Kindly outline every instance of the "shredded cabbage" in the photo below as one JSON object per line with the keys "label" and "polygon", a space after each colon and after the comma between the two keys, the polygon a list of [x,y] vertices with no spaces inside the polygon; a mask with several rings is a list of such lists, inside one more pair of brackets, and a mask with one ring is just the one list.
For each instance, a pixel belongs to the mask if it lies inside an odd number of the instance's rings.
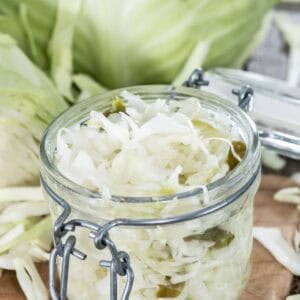
{"label": "shredded cabbage", "polygon": [[300,300],[300,294],[295,294],[297,295],[293,295],[286,297],[286,300]]}
{"label": "shredded cabbage", "polygon": [[264,148],[262,151],[262,164],[266,167],[270,169],[275,171],[279,171],[283,169],[286,165],[286,160],[279,155],[279,154],[272,150],[266,149]]}
{"label": "shredded cabbage", "polygon": [[91,111],[89,119],[68,129],[63,128],[58,135],[56,158],[57,166],[60,171],[75,182],[96,191],[104,192],[108,196],[112,193],[116,195],[137,196],[143,196],[166,195],[205,185],[225,175],[229,170],[230,162],[235,159],[237,163],[242,159],[235,150],[233,145],[240,145],[232,141],[239,138],[226,118],[215,121],[216,116],[200,105],[198,100],[193,98],[178,102],[174,101],[169,102],[163,99],[159,99],[153,103],[146,104],[137,96],[125,91],[120,94],[126,106],[122,107],[121,100],[115,99],[113,104],[118,105],[121,111],[117,112],[117,107],[106,113]]}
{"label": "shredded cabbage", "polygon": [[297,173],[292,174],[291,179],[295,181],[296,183],[300,184],[300,172],[295,172]]}
{"label": "shredded cabbage", "polygon": [[98,95],[106,91],[106,89],[100,85],[93,79],[89,76],[84,74],[76,74],[72,76],[72,80],[76,87],[81,91],[79,95],[77,97],[77,101],[85,100],[86,99],[94,95]]}
{"label": "shredded cabbage", "polygon": [[0,270],[15,270],[16,272],[18,281],[28,300],[33,300],[48,299],[46,288],[42,282],[33,262],[46,261],[49,259],[49,252],[52,246],[51,225],[48,203],[43,199],[40,187],[13,187],[0,189]]}
{"label": "shredded cabbage", "polygon": [[14,262],[17,278],[25,294],[27,299],[34,300],[48,300],[48,293],[46,288],[40,277],[40,276],[32,260],[25,256],[24,258],[19,257],[14,260]]}
{"label": "shredded cabbage", "polygon": [[292,273],[298,276],[300,275],[300,257],[298,253],[293,248],[283,237],[279,228],[275,228],[273,227],[269,228],[261,227],[254,227],[254,236],[263,246],[269,250],[276,259]]}
{"label": "shredded cabbage", "polygon": [[275,196],[274,194],[274,199],[281,202],[289,203],[298,205],[299,208],[300,204],[300,188],[298,187],[287,187],[289,188],[284,188],[276,192]]}
{"label": "shredded cabbage", "polygon": [[[123,91],[113,102],[112,108],[102,113],[93,110],[87,119],[69,128],[62,128],[57,137],[57,146],[55,157],[57,168],[67,177],[85,187],[102,193],[102,201],[92,200],[85,206],[85,213],[92,219],[91,215],[98,216],[95,222],[100,223],[109,218],[120,217],[160,217],[171,216],[200,208],[212,203],[215,199],[210,198],[206,186],[229,172],[228,157],[230,152],[238,162],[242,159],[240,151],[233,146],[233,140],[241,140],[237,130],[221,112],[213,112],[202,107],[197,99],[191,98],[180,101],[157,99],[151,103],[142,101],[139,96]],[[117,228],[110,231],[110,236],[119,248],[129,253],[135,274],[135,282],[130,300],[157,299],[205,300],[218,299],[231,300],[238,298],[247,280],[252,241],[252,202],[258,184],[254,184],[245,195],[231,206],[206,217],[172,226],[160,226],[153,228]],[[95,249],[86,232],[80,230],[75,232],[77,240],[76,247],[89,255],[84,263],[74,259],[70,265],[69,299],[109,299],[109,270],[98,267],[99,260],[109,258],[108,249],[99,251]],[[176,198],[166,202],[134,203],[110,201],[111,195],[136,196],[157,196],[168,195],[196,188],[203,189],[203,195],[192,197],[182,200]],[[52,203],[52,214],[55,219],[60,210]],[[119,277],[119,295],[125,281],[124,277]]]}

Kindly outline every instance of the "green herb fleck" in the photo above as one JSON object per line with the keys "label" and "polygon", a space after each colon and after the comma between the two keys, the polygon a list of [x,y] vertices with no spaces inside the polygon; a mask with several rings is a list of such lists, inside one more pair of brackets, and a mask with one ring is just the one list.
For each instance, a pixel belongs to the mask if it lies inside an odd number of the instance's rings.
{"label": "green herb fleck", "polygon": [[181,293],[185,285],[185,282],[181,282],[183,283],[172,284],[164,285],[159,285],[159,288],[157,292],[156,293],[156,297],[159,298],[173,298],[178,297]]}
{"label": "green herb fleck", "polygon": [[211,246],[210,249],[213,250],[224,248],[230,244],[234,238],[234,235],[230,232],[218,227],[214,227],[207,230],[203,233],[201,234],[196,234],[185,237],[183,240],[187,242],[196,240],[199,241],[210,241],[215,243]]}
{"label": "green herb fleck", "polygon": [[[246,150],[246,146],[244,142],[240,141],[233,141],[232,144],[235,151],[239,156],[242,159],[245,154]],[[231,148],[230,149],[228,155],[227,162],[230,169],[230,170],[234,169],[239,162],[237,158],[233,155]]]}
{"label": "green herb fleck", "polygon": [[123,99],[118,96],[116,96],[112,98],[112,105],[111,109],[105,112],[104,114],[107,118],[110,114],[122,112],[126,113],[126,107],[124,102]]}
{"label": "green herb fleck", "polygon": [[123,100],[120,97],[116,96],[112,99],[112,108],[114,112],[125,112],[126,110],[125,104]]}
{"label": "green herb fleck", "polygon": [[179,183],[183,185],[186,184],[187,178],[187,176],[183,174],[180,174],[179,177]]}

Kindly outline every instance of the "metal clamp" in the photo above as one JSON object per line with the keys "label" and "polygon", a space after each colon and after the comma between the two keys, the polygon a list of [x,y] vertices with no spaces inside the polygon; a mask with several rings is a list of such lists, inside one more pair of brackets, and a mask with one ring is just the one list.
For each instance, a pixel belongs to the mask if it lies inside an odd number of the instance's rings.
{"label": "metal clamp", "polygon": [[253,89],[250,85],[246,85],[239,89],[233,89],[231,93],[238,96],[238,106],[244,110],[245,112],[249,112],[252,111],[253,107],[254,99],[254,93]]}
{"label": "metal clamp", "polygon": [[[238,106],[244,110],[246,112],[252,111],[253,107],[254,99],[254,93],[253,89],[250,85],[246,85],[239,89],[233,89],[232,92],[233,94],[238,96]],[[189,77],[182,85],[186,87],[197,88],[201,88],[201,86],[207,86],[209,85],[209,81],[204,79],[204,72],[202,69],[198,68],[193,71]],[[174,98],[174,90],[172,90],[172,98]]]}
{"label": "metal clamp", "polygon": [[[130,259],[127,253],[123,251],[119,251],[114,243],[110,238],[108,231],[114,226],[102,226],[86,220],[77,219],[67,220],[70,215],[71,211],[70,205],[49,188],[49,187],[41,177],[41,182],[44,188],[52,199],[60,206],[64,209],[55,222],[54,227],[54,247],[50,254],[49,267],[49,286],[51,299],[56,300],[65,300],[67,296],[67,290],[69,271],[69,266],[70,256],[72,255],[82,260],[86,259],[87,255],[75,248],[76,238],[74,235],[68,235],[64,243],[62,238],[70,232],[75,231],[76,227],[82,227],[91,230],[89,235],[93,240],[96,248],[101,250],[107,248],[110,250],[111,256],[111,260],[100,260],[100,267],[110,268],[110,300],[117,300],[118,284],[117,282],[118,276],[126,276],[127,278],[121,298],[121,300],[128,300],[133,286],[134,274],[130,264]],[[61,265],[60,290],[59,292],[56,286],[56,279],[58,256],[62,258]]]}
{"label": "metal clamp", "polygon": [[209,85],[209,81],[204,79],[204,73],[202,69],[198,68],[194,70],[189,77],[183,84],[183,86],[188,87],[196,88],[200,88],[202,86],[207,86]]}

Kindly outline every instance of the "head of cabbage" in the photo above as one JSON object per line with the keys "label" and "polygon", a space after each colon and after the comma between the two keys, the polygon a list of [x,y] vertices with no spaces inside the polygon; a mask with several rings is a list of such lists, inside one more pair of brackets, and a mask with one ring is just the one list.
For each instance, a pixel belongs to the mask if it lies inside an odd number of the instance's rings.
{"label": "head of cabbage", "polygon": [[[14,38],[16,42],[4,34],[0,36],[0,170],[1,174],[0,185],[13,185],[37,180],[39,167],[38,160],[38,146],[43,131],[49,122],[67,106],[61,95],[70,100],[76,99],[74,86],[82,90],[90,90],[80,96],[93,94],[103,90],[98,84],[108,88],[115,88],[133,85],[157,83],[181,83],[195,67],[201,66],[206,69],[218,66],[239,67],[250,54],[258,39],[266,14],[277,0],[132,0],[128,1],[118,0],[9,0],[0,0],[0,32],[8,34]],[[54,86],[50,81],[36,65],[42,69],[53,80]]]}
{"label": "head of cabbage", "polygon": [[[155,83],[169,83],[179,76],[181,80],[191,69],[200,65],[206,69],[218,66],[239,67],[251,53],[260,32],[266,12],[275,4],[277,0],[135,0],[126,1],[120,0],[29,0],[25,2],[20,0],[0,0],[0,10],[8,21],[16,25],[8,32],[19,40],[22,47],[35,62],[45,69],[50,68],[53,76],[57,78],[57,70],[64,70],[65,76],[69,76],[72,68],[78,73],[87,73],[108,89],[132,85]],[[0,23],[0,31],[9,31],[5,25]],[[65,63],[72,60],[73,66]],[[55,37],[50,38],[52,31]]]}

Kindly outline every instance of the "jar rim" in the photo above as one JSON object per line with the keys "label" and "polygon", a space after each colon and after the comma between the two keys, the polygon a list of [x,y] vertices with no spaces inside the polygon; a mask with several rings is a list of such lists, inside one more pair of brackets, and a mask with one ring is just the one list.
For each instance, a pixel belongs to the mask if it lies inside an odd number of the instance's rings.
{"label": "jar rim", "polygon": [[[228,184],[238,183],[245,177],[245,173],[252,169],[251,174],[255,177],[260,166],[255,167],[258,162],[253,160],[260,160],[260,144],[258,134],[255,123],[252,120],[243,110],[215,94],[188,87],[176,87],[176,90],[169,85],[138,85],[114,90],[93,96],[79,103],[68,109],[55,118],[46,130],[43,136],[40,147],[40,157],[43,169],[45,169],[48,175],[58,183],[74,193],[84,197],[102,199],[102,193],[92,191],[72,181],[62,174],[55,165],[48,152],[49,147],[48,143],[51,139],[54,131],[62,127],[65,119],[70,120],[72,116],[82,114],[82,116],[91,110],[89,108],[96,105],[100,99],[109,98],[118,95],[124,90],[141,95],[150,95],[158,97],[176,97],[181,96],[185,98],[190,97],[194,97],[198,99],[201,104],[215,105],[220,109],[231,114],[244,128],[244,133],[247,137],[247,149],[243,159],[234,169],[221,178],[206,185],[208,192],[214,191],[219,188]],[[165,201],[187,198],[203,194],[203,187],[194,187],[187,191],[175,193],[165,196],[125,196],[111,195],[111,200],[118,202],[139,203]]]}

